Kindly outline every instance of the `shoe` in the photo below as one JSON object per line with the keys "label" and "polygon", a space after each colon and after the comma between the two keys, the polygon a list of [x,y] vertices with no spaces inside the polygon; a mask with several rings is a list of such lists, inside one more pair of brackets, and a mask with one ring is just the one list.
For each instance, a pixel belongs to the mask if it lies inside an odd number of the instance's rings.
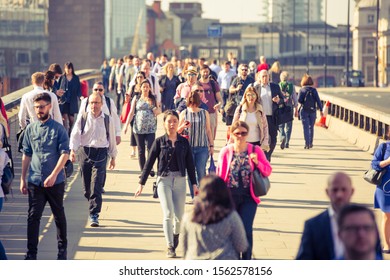
{"label": "shoe", "polygon": [[309,146],[306,145],[305,144],[304,149],[309,149]]}
{"label": "shoe", "polygon": [[105,189],[103,187],[102,190],[102,194],[105,193]]}
{"label": "shoe", "polygon": [[173,234],[173,247],[175,250],[178,246],[179,242],[179,234]]}
{"label": "shoe", "polygon": [[313,144],[311,144],[310,143],[309,148],[313,148]]}
{"label": "shoe", "polygon": [[167,257],[170,258],[175,258],[176,256],[175,249],[173,247],[169,247],[167,253]]}
{"label": "shoe", "polygon": [[24,260],[37,260],[37,255],[35,254],[31,254],[27,253],[24,258]]}
{"label": "shoe", "polygon": [[289,148],[289,145],[290,144],[286,143],[285,148]]}
{"label": "shoe", "polygon": [[281,143],[280,148],[283,150],[285,148],[286,140],[285,138],[284,138]]}
{"label": "shoe", "polygon": [[99,225],[98,216],[97,214],[94,214],[90,215],[90,226],[93,227],[98,227]]}
{"label": "shoe", "polygon": [[390,254],[390,249],[382,249],[382,253],[385,254]]}
{"label": "shoe", "polygon": [[155,176],[155,171],[153,170],[151,170],[149,174],[152,178],[153,177]]}
{"label": "shoe", "polygon": [[132,152],[130,156],[132,159],[136,158],[136,156],[135,152]]}
{"label": "shoe", "polygon": [[59,249],[57,257],[57,260],[67,260],[67,250],[65,249]]}

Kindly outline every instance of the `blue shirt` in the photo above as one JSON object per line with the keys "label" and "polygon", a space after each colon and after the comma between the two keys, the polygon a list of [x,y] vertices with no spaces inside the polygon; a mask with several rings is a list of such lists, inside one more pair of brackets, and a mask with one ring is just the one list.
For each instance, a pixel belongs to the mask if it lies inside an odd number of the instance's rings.
{"label": "blue shirt", "polygon": [[[28,182],[38,186],[43,186],[43,183],[52,172],[57,164],[60,157],[63,153],[69,154],[69,138],[65,129],[62,125],[50,118],[50,119],[43,123],[39,121],[28,125],[26,129],[23,141],[23,152],[26,156],[31,157],[31,161],[29,169]],[[65,181],[65,175],[63,169],[58,175],[56,179],[55,184],[61,183]]]}

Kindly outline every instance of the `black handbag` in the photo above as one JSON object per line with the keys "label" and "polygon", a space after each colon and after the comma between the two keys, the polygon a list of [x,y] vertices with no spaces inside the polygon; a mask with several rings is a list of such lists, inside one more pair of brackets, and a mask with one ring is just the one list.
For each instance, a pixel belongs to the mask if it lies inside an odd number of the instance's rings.
{"label": "black handbag", "polygon": [[[263,176],[257,167],[256,164],[252,173],[252,181],[253,189],[255,196],[259,197],[261,196],[265,196],[268,192],[270,188],[270,182],[268,177]],[[252,150],[253,153],[255,153],[255,145],[253,145]]]}
{"label": "black handbag", "polygon": [[293,116],[292,107],[290,106],[288,106],[283,103],[281,104],[279,104],[277,109],[275,110],[274,115],[275,113],[276,124],[278,125],[293,121]]}
{"label": "black handbag", "polygon": [[378,171],[372,168],[371,168],[365,172],[364,176],[364,180],[365,180],[370,183],[376,185],[380,185],[382,181],[382,179],[386,172],[386,169],[384,169],[380,171]]}
{"label": "black handbag", "polygon": [[[382,181],[382,179],[385,174],[387,170],[388,169],[376,170],[371,167],[370,168],[370,169],[366,171],[363,178],[364,178],[364,180],[372,184],[376,185],[380,185]],[[382,153],[384,158],[384,156],[386,151],[387,145],[388,144],[384,144],[382,148]],[[384,160],[384,159],[385,158],[381,159]]]}
{"label": "black handbag", "polygon": [[157,199],[158,197],[157,186],[157,182],[153,182],[153,198]]}
{"label": "black handbag", "polygon": [[233,96],[233,95],[229,93],[229,97],[224,107],[224,110],[227,116],[234,116],[235,111],[238,105],[237,98],[237,96]]}

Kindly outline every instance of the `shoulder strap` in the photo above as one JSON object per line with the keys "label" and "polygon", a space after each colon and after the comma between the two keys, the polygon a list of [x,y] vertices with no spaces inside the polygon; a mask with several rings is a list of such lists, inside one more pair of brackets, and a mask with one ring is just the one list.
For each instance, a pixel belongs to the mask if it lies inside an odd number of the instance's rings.
{"label": "shoulder strap", "polygon": [[107,96],[105,96],[106,103],[109,111],[110,116],[111,114],[111,101],[109,97]]}
{"label": "shoulder strap", "polygon": [[82,113],[81,120],[81,135],[84,134],[84,131],[87,119],[88,113],[87,111],[86,111]]}
{"label": "shoulder strap", "polygon": [[83,111],[87,112],[87,108],[89,103],[89,97],[88,95],[85,106],[85,110]]}
{"label": "shoulder strap", "polygon": [[384,161],[384,159],[385,154],[387,147],[387,142],[384,142],[382,149],[382,155]]}
{"label": "shoulder strap", "polygon": [[104,121],[106,132],[107,140],[109,140],[109,121],[110,123],[109,116],[106,114],[104,114]]}
{"label": "shoulder strap", "polygon": [[212,88],[215,100],[216,101],[217,101],[216,94],[216,86],[214,80],[210,78],[210,81],[209,81],[211,85],[211,89]]}

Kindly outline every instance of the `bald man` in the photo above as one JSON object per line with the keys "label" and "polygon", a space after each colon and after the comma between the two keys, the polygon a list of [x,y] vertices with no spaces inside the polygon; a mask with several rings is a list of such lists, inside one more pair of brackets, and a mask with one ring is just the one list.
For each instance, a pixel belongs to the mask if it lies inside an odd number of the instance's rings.
{"label": "bald man", "polygon": [[345,206],[349,204],[354,191],[351,178],[345,172],[337,172],[328,178],[326,193],[330,200],[330,205],[327,210],[308,220],[305,223],[300,246],[296,259],[305,260],[329,260],[341,258],[344,254],[344,247],[338,236],[337,216],[340,210]]}

